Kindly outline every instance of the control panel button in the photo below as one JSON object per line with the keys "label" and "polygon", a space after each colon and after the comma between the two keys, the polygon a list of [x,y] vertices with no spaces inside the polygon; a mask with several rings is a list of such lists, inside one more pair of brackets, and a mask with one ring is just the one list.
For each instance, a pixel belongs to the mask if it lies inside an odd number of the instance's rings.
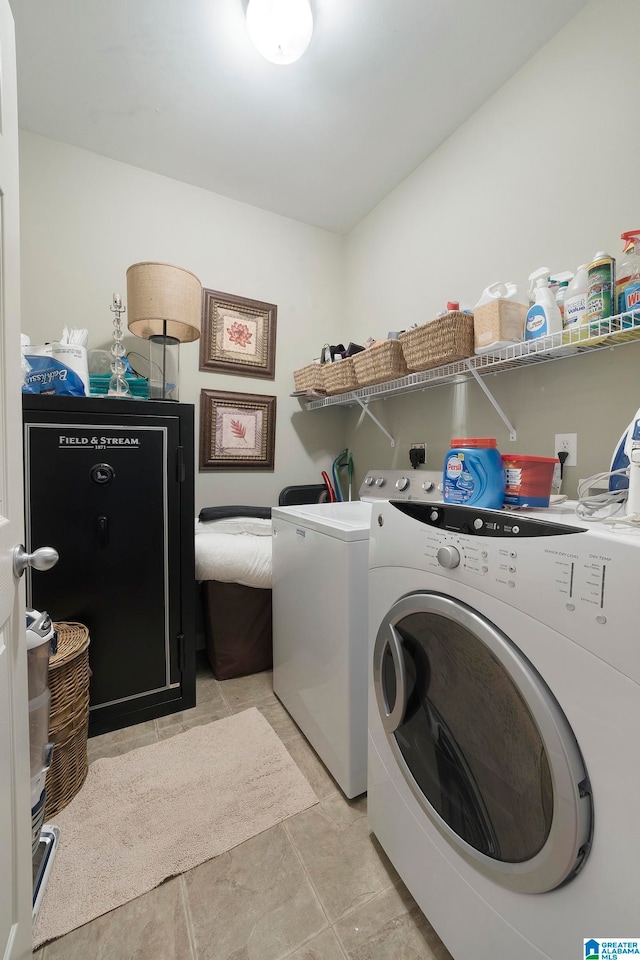
{"label": "control panel button", "polygon": [[510,551],[509,555],[510,557],[515,559],[518,555],[516,551]]}
{"label": "control panel button", "polygon": [[481,567],[483,573],[489,572],[488,571],[488,567],[486,564]]}
{"label": "control panel button", "polygon": [[374,480],[375,479],[371,476],[367,476],[364,481],[364,482],[366,486],[370,486],[373,484]]}
{"label": "control panel button", "polygon": [[425,480],[422,485],[422,489],[426,492],[431,492],[434,488],[434,482],[431,480]]}
{"label": "control panel button", "polygon": [[565,604],[567,610],[571,612],[575,611],[575,604],[569,602]]}
{"label": "control panel button", "polygon": [[479,530],[483,528],[484,524],[483,520],[481,518],[477,518],[473,520],[473,526],[475,530]]}
{"label": "control panel button", "polygon": [[447,569],[454,569],[460,564],[460,555],[458,550],[452,546],[443,546],[438,549],[437,554],[437,562],[443,567]]}
{"label": "control panel button", "polygon": [[386,484],[386,480],[384,477],[380,477],[375,480],[375,485],[378,487],[382,487]]}
{"label": "control panel button", "polygon": [[436,509],[432,509],[430,513],[430,520],[435,522],[436,521],[437,521],[439,517],[439,513]]}
{"label": "control panel button", "polygon": [[511,580],[508,581],[508,586],[511,588],[515,587],[515,581]]}
{"label": "control panel button", "polygon": [[515,535],[519,534],[520,530],[519,526],[515,525],[512,527],[512,531]]}
{"label": "control panel button", "polygon": [[600,615],[596,616],[596,621],[600,624],[606,624],[607,622],[607,617],[604,615]]}
{"label": "control panel button", "polygon": [[508,570],[512,573],[516,572],[516,566],[514,565],[509,565]]}
{"label": "control panel button", "polygon": [[485,559],[488,557],[488,554],[486,550],[482,550],[484,551],[481,551],[481,556],[484,560]]}
{"label": "control panel button", "polygon": [[402,491],[406,490],[410,483],[409,479],[405,477],[402,477],[397,480],[395,485],[398,490]]}

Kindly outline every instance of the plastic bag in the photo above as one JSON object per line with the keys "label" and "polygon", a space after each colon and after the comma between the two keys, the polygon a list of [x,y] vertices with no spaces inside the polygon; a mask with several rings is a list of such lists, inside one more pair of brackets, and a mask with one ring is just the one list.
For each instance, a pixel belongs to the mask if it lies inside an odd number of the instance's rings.
{"label": "plastic bag", "polygon": [[22,392],[34,394],[49,394],[75,396],[89,396],[89,385],[87,351],[84,346],[54,342],[41,345],[25,345],[21,348],[25,363],[23,367],[24,376]]}

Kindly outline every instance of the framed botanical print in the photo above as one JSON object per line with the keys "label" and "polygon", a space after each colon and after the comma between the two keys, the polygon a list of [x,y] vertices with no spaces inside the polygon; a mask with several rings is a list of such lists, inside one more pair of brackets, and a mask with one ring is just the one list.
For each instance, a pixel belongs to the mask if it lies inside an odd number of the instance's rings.
{"label": "framed botanical print", "polygon": [[203,390],[200,395],[200,470],[274,470],[276,397],[272,396]]}
{"label": "framed botanical print", "polygon": [[200,345],[200,370],[222,372],[244,376],[268,379],[275,379],[275,356],[277,305],[210,290],[204,289]]}

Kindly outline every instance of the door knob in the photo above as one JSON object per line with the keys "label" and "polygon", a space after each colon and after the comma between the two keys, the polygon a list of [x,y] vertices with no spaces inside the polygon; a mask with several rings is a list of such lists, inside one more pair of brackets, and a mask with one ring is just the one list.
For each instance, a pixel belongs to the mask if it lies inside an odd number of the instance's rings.
{"label": "door knob", "polygon": [[15,577],[21,577],[27,567],[43,571],[49,570],[58,562],[59,556],[58,552],[52,547],[43,547],[36,549],[33,553],[29,554],[23,544],[15,546],[13,553],[13,569]]}

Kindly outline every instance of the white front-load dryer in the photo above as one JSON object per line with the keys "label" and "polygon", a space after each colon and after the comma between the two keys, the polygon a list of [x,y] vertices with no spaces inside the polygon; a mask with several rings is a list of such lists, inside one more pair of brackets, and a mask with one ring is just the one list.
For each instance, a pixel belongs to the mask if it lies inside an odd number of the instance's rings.
{"label": "white front-load dryer", "polygon": [[388,502],[373,505],[370,536],[369,633],[368,815],[374,832],[418,904],[457,960],[581,960],[585,940],[640,938],[640,766],[637,747],[640,728],[640,642],[638,638],[640,535],[587,528],[570,513],[554,520],[450,505]]}

